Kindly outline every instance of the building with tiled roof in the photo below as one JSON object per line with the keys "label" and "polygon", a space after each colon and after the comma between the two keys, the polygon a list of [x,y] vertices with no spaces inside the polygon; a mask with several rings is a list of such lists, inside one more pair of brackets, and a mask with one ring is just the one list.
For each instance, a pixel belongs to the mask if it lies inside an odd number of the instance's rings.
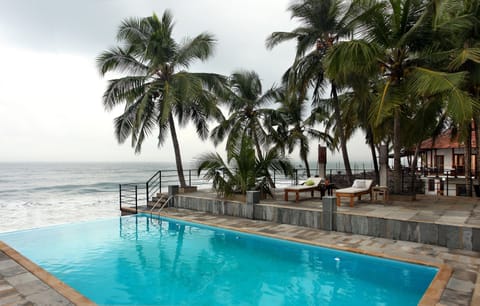
{"label": "building with tiled roof", "polygon": [[[443,174],[446,172],[456,175],[465,175],[465,143],[459,140],[458,135],[452,136],[451,130],[447,130],[439,136],[425,140],[420,144],[421,163],[422,167],[439,174]],[[472,132],[472,139],[471,143],[472,147],[472,173],[476,173],[475,156],[477,149],[476,139],[474,130]]]}

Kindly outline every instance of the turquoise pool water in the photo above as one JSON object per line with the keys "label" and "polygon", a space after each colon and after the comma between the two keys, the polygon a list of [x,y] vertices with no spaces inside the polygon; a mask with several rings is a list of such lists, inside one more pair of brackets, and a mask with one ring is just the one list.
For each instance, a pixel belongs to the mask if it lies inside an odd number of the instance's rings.
{"label": "turquoise pool water", "polygon": [[177,305],[416,305],[436,273],[436,268],[428,267],[345,252],[224,230],[176,220],[137,215],[98,221],[1,234],[0,238],[21,253],[98,304]]}

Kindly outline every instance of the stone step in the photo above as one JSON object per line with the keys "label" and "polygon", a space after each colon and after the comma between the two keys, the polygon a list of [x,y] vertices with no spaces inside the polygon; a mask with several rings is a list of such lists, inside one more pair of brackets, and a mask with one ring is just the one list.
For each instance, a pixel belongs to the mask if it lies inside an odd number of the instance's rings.
{"label": "stone step", "polygon": [[[147,206],[149,207],[153,207],[156,203],[158,208],[159,207],[163,205],[166,201],[168,199],[168,195],[166,194],[164,194],[158,193],[156,196],[152,197],[152,200],[147,202]],[[157,203],[160,199],[160,201],[157,205]]]}

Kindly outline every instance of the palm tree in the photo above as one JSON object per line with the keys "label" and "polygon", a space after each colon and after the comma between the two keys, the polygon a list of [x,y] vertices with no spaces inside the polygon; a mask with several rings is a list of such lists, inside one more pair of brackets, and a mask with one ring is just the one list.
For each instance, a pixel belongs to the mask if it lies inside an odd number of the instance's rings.
{"label": "palm tree", "polygon": [[232,92],[226,96],[224,101],[229,108],[229,117],[219,123],[219,125],[212,130],[211,135],[215,145],[223,141],[226,137],[226,148],[228,152],[237,147],[239,143],[245,135],[252,139],[258,158],[262,158],[262,147],[267,143],[267,132],[264,128],[263,124],[263,120],[271,115],[272,109],[263,107],[271,102],[273,89],[262,94],[262,86],[261,81],[257,73],[253,71],[248,71],[240,70],[233,73],[230,77],[228,83]]}
{"label": "palm tree", "polygon": [[[401,122],[421,102],[428,103],[435,99],[440,99],[444,102],[443,106],[447,108],[454,117],[456,122],[464,122],[469,121],[472,115],[472,100],[459,87],[465,75],[448,73],[439,70],[432,62],[432,51],[434,44],[431,39],[433,31],[431,26],[433,15],[430,2],[405,0],[373,1],[358,1],[363,7],[359,5],[361,26],[361,39],[338,43],[329,54],[327,74],[331,76],[341,76],[345,79],[350,75],[371,75],[366,80],[379,80],[375,90],[376,100],[371,109],[373,126],[377,126],[388,120],[393,120],[394,182],[394,192],[398,194],[401,190],[401,151],[404,144],[402,135]],[[350,65],[343,65],[347,57]],[[372,69],[376,65],[378,69]]]}
{"label": "palm tree", "polygon": [[[314,102],[322,101],[332,103],[333,113],[339,126],[343,126],[343,122],[338,94],[340,89],[334,79],[327,79],[324,73],[324,58],[326,53],[342,38],[350,37],[352,32],[352,6],[346,6],[342,0],[299,0],[292,3],[288,9],[292,12],[292,17],[300,21],[301,25],[291,32],[274,32],[267,39],[267,48],[272,48],[282,42],[295,39],[297,43],[297,52],[295,62],[290,70],[289,75],[297,91],[304,95],[309,88],[313,87]],[[338,135],[347,176],[351,182],[352,174],[347,147],[347,135],[340,129]],[[327,80],[331,85],[330,100],[320,99],[320,95],[327,84]]]}
{"label": "palm tree", "polygon": [[124,20],[119,28],[117,35],[119,46],[103,52],[97,57],[97,66],[102,75],[112,71],[126,76],[110,80],[103,97],[103,103],[106,109],[110,110],[121,104],[125,105],[124,113],[115,119],[115,136],[121,144],[131,137],[131,144],[139,154],[144,139],[158,129],[158,146],[163,145],[169,129],[171,135],[180,185],[186,186],[174,116],[181,126],[192,120],[200,139],[208,138],[208,120],[212,117],[218,117],[222,114],[217,107],[214,91],[221,91],[223,78],[217,74],[193,73],[186,71],[191,63],[198,60],[204,61],[211,56],[215,41],[211,34],[203,33],[193,38],[186,38],[179,44],[172,38],[173,20],[170,11],[165,11],[161,19],[155,15],[144,18],[129,18]]}
{"label": "palm tree", "polygon": [[227,159],[226,163],[218,153],[207,153],[200,156],[197,161],[198,175],[205,170],[204,179],[208,180],[212,180],[213,186],[217,193],[223,196],[229,196],[235,193],[245,194],[249,190],[259,190],[264,194],[268,194],[272,196],[268,180],[269,174],[269,170],[283,171],[285,176],[292,175],[292,171],[293,167],[287,159],[279,155],[276,149],[268,150],[264,156],[256,159],[254,146],[251,138],[247,135],[243,135],[240,141],[235,143],[237,144],[227,152]]}
{"label": "palm tree", "polygon": [[[440,46],[443,50],[447,50],[448,60],[447,71],[462,72],[467,73],[461,88],[466,92],[476,101],[480,101],[480,0],[452,0],[447,2],[448,4],[439,7],[436,12],[435,25],[439,34],[446,38]],[[480,154],[478,151],[478,146],[480,139],[480,110],[476,107],[472,122],[467,122],[464,126],[466,136],[465,165],[466,189],[467,195],[472,195],[471,184],[471,157],[472,151],[471,144],[472,124],[475,131],[477,147],[476,162],[476,167],[478,170],[480,159]],[[474,174],[480,182],[480,176],[478,172]]]}
{"label": "palm tree", "polygon": [[332,139],[329,134],[320,131],[314,128],[315,121],[306,116],[305,103],[300,101],[303,99],[301,94],[296,94],[289,91],[284,86],[275,91],[276,102],[279,106],[276,111],[266,121],[266,125],[270,126],[270,136],[275,142],[277,148],[284,152],[287,150],[290,155],[297,146],[299,150],[300,160],[304,163],[306,171],[307,177],[311,177],[310,165],[309,167],[308,157],[310,145],[309,137],[325,142],[330,149],[332,149]]}

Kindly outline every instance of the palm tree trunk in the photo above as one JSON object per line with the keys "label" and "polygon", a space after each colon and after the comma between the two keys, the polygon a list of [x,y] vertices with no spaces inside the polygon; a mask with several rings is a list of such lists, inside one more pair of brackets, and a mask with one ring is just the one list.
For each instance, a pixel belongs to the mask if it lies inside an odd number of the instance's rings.
{"label": "palm tree trunk", "polygon": [[305,165],[307,177],[311,177],[310,169],[309,167],[308,158],[302,158],[303,161]]}
{"label": "palm tree trunk", "polygon": [[479,122],[480,124],[480,119],[477,114],[477,116],[475,120],[474,119],[475,133],[476,145],[475,152],[476,150],[475,161],[475,176],[477,180],[477,184],[480,185],[480,174],[479,170],[480,166],[480,129]]}
{"label": "palm tree trunk", "polygon": [[371,128],[368,128],[367,133],[368,142],[370,147],[374,168],[376,182],[379,184],[380,182],[379,166],[378,164],[376,150],[373,137],[373,132],[372,134]]}
{"label": "palm tree trunk", "polygon": [[340,143],[343,159],[346,172],[347,180],[349,184],[352,184],[352,172],[350,164],[347,146],[346,136],[342,128],[343,126],[343,122],[341,117],[340,104],[338,98],[336,86],[335,82],[332,79],[331,84],[331,92],[333,97],[334,107],[334,113],[337,124],[339,128]]}
{"label": "palm tree trunk", "polygon": [[177,172],[179,180],[180,186],[181,187],[185,187],[187,186],[185,180],[182,161],[180,151],[180,149],[176,132],[175,126],[174,119],[172,114],[170,114],[168,119],[169,123],[170,133],[171,131],[172,143],[173,143],[175,156]]}
{"label": "palm tree trunk", "polygon": [[397,106],[394,111],[394,128],[393,135],[394,139],[393,143],[394,155],[394,186],[393,190],[395,194],[401,193],[402,189],[402,180],[401,157],[401,153],[400,130],[400,110]]}
{"label": "palm tree trunk", "polygon": [[308,161],[308,152],[307,152],[301,148],[304,148],[305,143],[302,141],[303,137],[300,141],[301,141],[300,146],[300,156],[302,161],[304,162],[306,171],[307,177],[311,177],[310,169]]}
{"label": "palm tree trunk", "polygon": [[469,122],[467,126],[468,129],[467,138],[465,146],[465,176],[466,192],[466,196],[471,197],[472,195],[472,181],[471,160],[472,150],[471,141],[472,137],[471,128],[471,123]]}
{"label": "palm tree trunk", "polygon": [[421,142],[418,142],[416,146],[414,156],[412,161],[411,162],[410,166],[412,179],[411,182],[411,192],[412,192],[411,196],[411,200],[414,201],[416,200],[416,174],[418,155],[420,150]]}

